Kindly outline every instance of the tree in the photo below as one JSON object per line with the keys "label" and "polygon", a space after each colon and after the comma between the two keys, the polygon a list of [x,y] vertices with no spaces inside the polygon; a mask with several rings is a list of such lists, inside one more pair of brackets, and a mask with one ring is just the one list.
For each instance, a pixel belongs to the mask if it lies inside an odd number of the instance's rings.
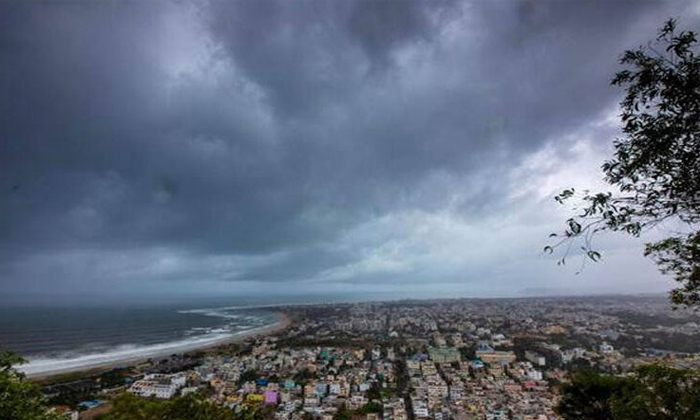
{"label": "tree", "polygon": [[377,400],[381,401],[382,398],[381,393],[381,386],[379,382],[375,381],[370,384],[369,390],[368,388],[366,395],[369,401]]}
{"label": "tree", "polygon": [[13,366],[24,363],[26,361],[14,353],[6,350],[0,349],[0,419],[7,420],[55,420],[60,419],[58,415],[51,412],[46,404],[45,397],[39,388],[31,382],[27,381],[24,374],[13,368]]}
{"label": "tree", "polygon": [[334,415],[334,420],[350,420],[352,416],[352,413],[343,402],[339,407],[337,412],[335,416]]}
{"label": "tree", "polygon": [[614,396],[610,402],[615,420],[633,420],[638,419],[661,420],[673,420],[677,419],[692,420],[700,420],[700,378],[697,371],[681,369],[658,365],[647,365],[637,369],[634,379],[636,386],[627,388],[619,395]]}
{"label": "tree", "polygon": [[[196,395],[190,395],[169,400],[144,399],[128,393],[124,393],[112,401],[112,407],[109,412],[102,415],[99,420],[237,420],[245,418],[246,412],[238,414],[226,407],[217,405]],[[264,419],[267,413],[256,416],[251,412],[251,418]]]}
{"label": "tree", "polygon": [[583,370],[573,374],[570,382],[561,388],[561,399],[557,408],[558,413],[566,420],[614,420],[610,401],[612,397],[623,392],[624,388],[633,386],[632,382],[628,379],[605,375],[601,375],[591,370]]}
{"label": "tree", "polygon": [[253,381],[259,378],[260,376],[259,372],[257,370],[253,369],[249,369],[249,370],[244,371],[241,375],[238,382],[239,386],[245,383],[246,382]]}
{"label": "tree", "polygon": [[124,393],[112,401],[112,406],[109,412],[100,416],[100,420],[167,420],[166,413],[168,402],[166,401],[151,399],[143,399],[129,393]]}
{"label": "tree", "polygon": [[[683,229],[678,234],[645,246],[645,255],[651,257],[665,274],[671,274],[680,285],[670,293],[671,303],[687,305],[700,304],[700,231],[697,226],[700,221],[700,57],[695,51],[697,44],[696,34],[691,31],[676,31],[676,21],[669,19],[660,31],[655,43],[624,53],[620,62],[628,68],[617,73],[611,83],[627,90],[620,106],[623,137],[614,141],[614,157],[602,165],[606,182],[617,188],[618,192],[583,193],[581,197],[583,204],[581,213],[567,220],[567,226],[562,234],[551,234],[562,238],[558,243],[545,247],[545,252],[551,253],[558,246],[566,244],[566,250],[559,263],[563,265],[574,241],[581,240],[585,259],[598,261],[602,255],[591,247],[592,237],[600,231],[615,231],[637,236],[666,221],[676,221]],[[561,203],[576,196],[574,189],[566,189],[554,199]]]}
{"label": "tree", "polygon": [[381,403],[374,401],[370,401],[362,406],[358,409],[356,411],[357,414],[364,414],[377,413],[381,414],[382,412],[383,407]]}
{"label": "tree", "polygon": [[638,368],[631,377],[617,377],[609,375],[603,375],[590,371],[579,372],[572,375],[571,382],[562,387],[561,399],[556,411],[566,420],[635,420],[639,419],[658,420],[700,420],[700,378],[697,371],[681,369],[658,365],[646,365]]}

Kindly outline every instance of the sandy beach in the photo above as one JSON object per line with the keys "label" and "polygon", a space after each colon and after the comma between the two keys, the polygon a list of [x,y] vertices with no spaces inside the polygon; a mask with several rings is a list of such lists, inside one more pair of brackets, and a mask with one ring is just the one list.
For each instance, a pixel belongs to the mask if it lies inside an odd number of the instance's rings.
{"label": "sandy beach", "polygon": [[91,355],[72,361],[58,361],[47,364],[26,364],[18,367],[31,379],[37,381],[41,381],[57,376],[82,372],[89,373],[96,373],[118,367],[132,366],[153,358],[169,356],[175,354],[185,354],[191,352],[211,349],[235,343],[239,343],[251,338],[264,336],[273,335],[285,329],[291,324],[291,320],[285,313],[277,313],[279,320],[275,323],[259,328],[241,332],[233,335],[224,335],[210,339],[206,339],[199,341],[191,341],[184,343],[167,343],[152,350],[135,349],[131,351],[126,351],[121,355],[106,360],[103,355]]}

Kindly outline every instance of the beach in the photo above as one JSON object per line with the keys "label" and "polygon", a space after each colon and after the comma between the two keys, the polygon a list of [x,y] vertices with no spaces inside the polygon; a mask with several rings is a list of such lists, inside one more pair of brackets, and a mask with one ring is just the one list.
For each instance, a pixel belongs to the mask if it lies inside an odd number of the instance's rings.
{"label": "beach", "polygon": [[18,366],[19,370],[25,373],[28,378],[38,381],[44,380],[52,377],[83,372],[99,372],[119,367],[126,367],[135,365],[153,358],[165,357],[175,354],[181,355],[190,352],[213,349],[218,347],[242,342],[251,338],[273,335],[287,328],[291,323],[290,319],[285,313],[277,312],[278,319],[275,323],[253,329],[231,334],[222,334],[218,336],[182,342],[165,343],[148,349],[138,348],[125,350],[107,355],[97,354],[80,357],[73,360],[60,360],[44,362],[40,361]]}

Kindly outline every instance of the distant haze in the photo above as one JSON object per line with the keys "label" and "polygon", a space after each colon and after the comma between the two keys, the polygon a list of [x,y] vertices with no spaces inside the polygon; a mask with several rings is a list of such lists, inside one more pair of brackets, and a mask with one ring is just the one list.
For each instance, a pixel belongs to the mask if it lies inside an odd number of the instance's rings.
{"label": "distant haze", "polygon": [[557,205],[551,197],[564,188],[602,188],[599,169],[618,133],[617,104],[622,92],[608,85],[623,51],[648,42],[667,18],[678,17],[682,28],[699,28],[700,6],[690,1],[187,1],[172,2],[0,2],[0,270],[0,293],[6,300],[48,302],[99,299],[111,300],[224,296],[356,295],[382,297],[519,296],[533,294],[638,293],[667,291],[669,283],[642,254],[642,241],[619,237],[600,238],[603,262],[587,266],[579,276],[576,257],[563,269],[541,251],[549,233],[560,228],[572,210]]}

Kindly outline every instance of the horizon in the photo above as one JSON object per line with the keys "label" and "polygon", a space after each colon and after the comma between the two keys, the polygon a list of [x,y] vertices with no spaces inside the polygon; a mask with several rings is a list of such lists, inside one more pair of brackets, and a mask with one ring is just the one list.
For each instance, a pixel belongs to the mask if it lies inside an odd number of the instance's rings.
{"label": "horizon", "polygon": [[371,295],[351,294],[338,294],[256,295],[243,296],[239,295],[219,296],[208,295],[191,297],[175,296],[154,300],[150,297],[131,296],[105,300],[99,297],[82,295],[73,296],[69,299],[57,299],[55,295],[23,295],[19,297],[5,296],[6,300],[0,299],[0,304],[7,309],[25,308],[29,309],[48,308],[58,309],[75,308],[80,309],[101,308],[136,308],[165,307],[181,309],[203,309],[201,305],[208,305],[204,308],[220,308],[259,309],[292,306],[315,306],[320,305],[407,302],[436,301],[486,301],[571,299],[646,298],[667,299],[667,294],[648,292],[602,293],[563,293],[559,294],[525,293],[503,296],[486,295],[477,296],[438,294],[432,296],[400,295],[385,293]]}

